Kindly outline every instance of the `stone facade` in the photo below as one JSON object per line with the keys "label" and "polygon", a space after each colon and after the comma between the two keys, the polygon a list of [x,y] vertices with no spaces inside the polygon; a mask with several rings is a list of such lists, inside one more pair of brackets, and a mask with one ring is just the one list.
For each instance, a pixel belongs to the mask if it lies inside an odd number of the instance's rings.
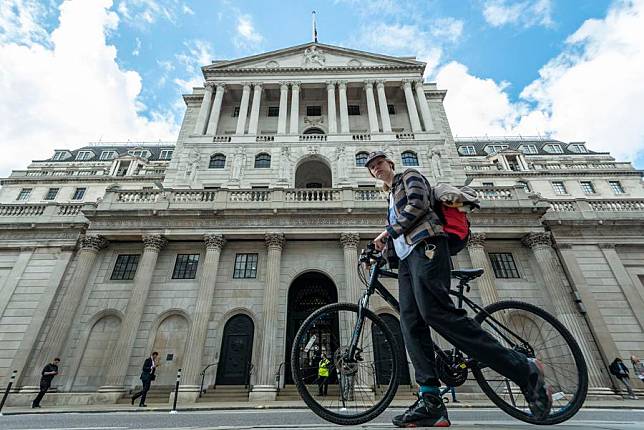
{"label": "stone facade", "polygon": [[[275,399],[277,386],[288,382],[287,349],[297,323],[294,296],[313,285],[323,285],[337,301],[355,301],[362,289],[355,271],[359,250],[383,229],[387,204],[378,184],[361,165],[367,152],[384,149],[400,168],[417,167],[432,182],[471,183],[479,193],[483,209],[471,216],[474,233],[467,248],[455,260],[456,267],[482,267],[487,270],[470,294],[481,303],[517,298],[539,305],[558,316],[578,339],[589,365],[592,392],[607,393],[617,387],[606,371],[614,356],[644,355],[644,194],[639,170],[606,154],[592,152],[580,143],[566,143],[543,138],[453,139],[442,102],[447,92],[420,80],[425,64],[408,58],[389,57],[321,44],[308,44],[231,61],[217,61],[203,68],[205,85],[184,96],[186,112],[176,145],[93,145],[75,150],[63,150],[3,179],[0,191],[0,385],[5,384],[13,368],[19,371],[17,384],[24,392],[37,384],[41,367],[54,356],[61,355],[63,375],[53,380],[64,399],[77,402],[114,401],[137,384],[142,361],[154,349],[162,358],[156,385],[170,387],[179,368],[183,368],[182,401],[196,400],[203,368],[214,363],[204,376],[206,386],[251,384],[250,399]],[[499,278],[489,254],[510,254],[517,276]],[[378,313],[393,313],[375,298],[371,307]]]}

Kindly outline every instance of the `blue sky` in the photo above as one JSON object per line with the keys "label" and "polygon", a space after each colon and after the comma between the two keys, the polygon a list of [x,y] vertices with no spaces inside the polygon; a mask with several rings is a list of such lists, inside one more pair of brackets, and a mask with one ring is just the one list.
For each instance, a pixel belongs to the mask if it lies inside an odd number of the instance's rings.
{"label": "blue sky", "polygon": [[0,87],[5,95],[0,102],[0,145],[8,156],[0,160],[0,176],[5,176],[11,168],[24,168],[30,160],[48,157],[54,148],[83,146],[87,141],[174,140],[185,108],[180,96],[202,82],[199,67],[214,59],[230,59],[300,44],[311,40],[311,10],[316,10],[320,42],[386,54],[415,56],[428,63],[426,78],[449,92],[444,104],[455,135],[548,135],[570,141],[586,141],[591,150],[610,151],[619,159],[627,159],[644,169],[644,0],[430,0],[240,1],[218,0],[3,0],[0,10]]}

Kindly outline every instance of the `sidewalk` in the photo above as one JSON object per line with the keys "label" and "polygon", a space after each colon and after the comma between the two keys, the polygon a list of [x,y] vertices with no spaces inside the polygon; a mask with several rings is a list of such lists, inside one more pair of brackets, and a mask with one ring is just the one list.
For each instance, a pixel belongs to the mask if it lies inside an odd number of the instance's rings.
{"label": "sidewalk", "polygon": [[[45,406],[39,409],[33,409],[26,407],[5,407],[2,412],[3,415],[41,414],[90,413],[124,413],[169,412],[172,408],[170,404],[162,403],[154,404],[150,403],[146,409],[124,404],[91,405]],[[308,409],[303,401],[272,401],[270,402],[226,402],[186,404],[177,406],[178,412],[221,410],[245,410],[268,409]],[[593,401],[585,401],[584,408],[593,409],[637,409],[644,410],[644,400],[615,400]],[[446,406],[451,409],[466,408],[497,408],[492,402],[478,401],[462,401],[458,404],[450,403]],[[405,408],[409,406],[409,401],[394,400],[390,406],[394,408]]]}

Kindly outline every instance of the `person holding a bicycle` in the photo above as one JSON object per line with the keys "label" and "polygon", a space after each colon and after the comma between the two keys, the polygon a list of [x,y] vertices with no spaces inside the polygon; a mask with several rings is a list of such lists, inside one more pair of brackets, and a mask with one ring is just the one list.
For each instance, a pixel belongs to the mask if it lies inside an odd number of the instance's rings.
{"label": "person holding a bicycle", "polygon": [[399,427],[450,427],[447,410],[440,396],[440,386],[431,336],[430,326],[456,347],[517,384],[521,389],[531,412],[540,421],[549,415],[552,403],[551,388],[546,385],[543,364],[535,358],[528,358],[520,352],[506,348],[476,322],[468,317],[465,310],[456,308],[449,294],[451,266],[448,240],[439,216],[433,208],[432,195],[428,182],[417,170],[408,169],[401,173],[395,174],[394,164],[382,150],[370,153],[365,165],[372,176],[384,182],[385,191],[389,191],[389,212],[387,228],[373,240],[376,249],[383,252],[391,263],[397,259],[399,263],[399,294],[401,325],[404,341],[415,370],[416,380],[420,387],[419,398],[405,413],[394,418],[393,423]]}

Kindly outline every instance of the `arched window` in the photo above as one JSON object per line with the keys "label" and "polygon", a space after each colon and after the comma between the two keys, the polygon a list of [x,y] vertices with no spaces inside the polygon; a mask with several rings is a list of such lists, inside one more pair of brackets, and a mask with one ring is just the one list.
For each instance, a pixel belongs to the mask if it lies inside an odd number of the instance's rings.
{"label": "arched window", "polygon": [[356,167],[365,167],[367,159],[368,159],[368,153],[366,152],[358,152],[355,157],[355,161]]}
{"label": "arched window", "polygon": [[265,153],[259,153],[255,158],[255,162],[254,167],[257,168],[270,168],[271,162],[271,157],[269,154]]}
{"label": "arched window", "polygon": [[406,151],[401,154],[402,158],[402,162],[403,166],[418,166],[418,158],[416,153],[412,151]]}
{"label": "arched window", "polygon": [[219,153],[211,156],[209,162],[209,168],[216,168],[223,169],[225,166],[226,156],[223,154]]}

